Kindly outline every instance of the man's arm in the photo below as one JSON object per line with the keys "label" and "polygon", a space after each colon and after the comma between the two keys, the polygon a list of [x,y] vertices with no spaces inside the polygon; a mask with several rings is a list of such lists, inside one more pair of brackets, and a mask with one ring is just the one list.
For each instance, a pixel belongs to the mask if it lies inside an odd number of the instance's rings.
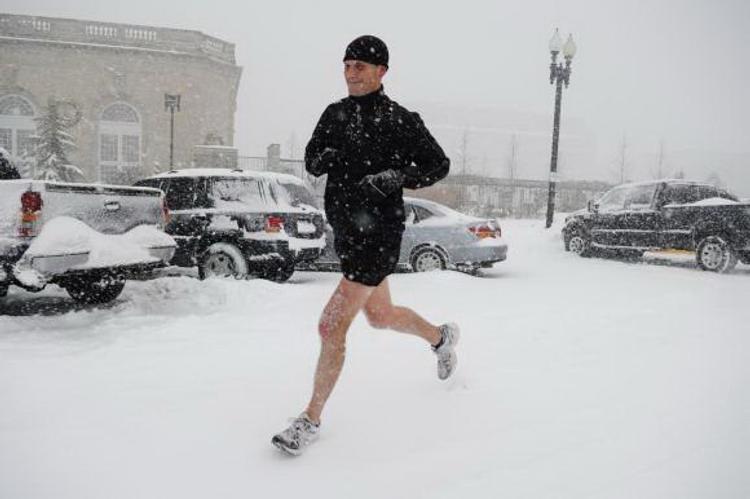
{"label": "man's arm", "polygon": [[447,176],[450,166],[450,162],[443,150],[426,127],[418,113],[409,113],[408,127],[405,136],[411,150],[411,164],[401,171],[404,175],[403,188],[416,189],[432,185]]}
{"label": "man's arm", "polygon": [[317,177],[328,173],[340,164],[340,154],[335,146],[334,133],[334,123],[331,106],[329,105],[321,116],[309,142],[308,143],[305,150],[305,166],[308,173]]}

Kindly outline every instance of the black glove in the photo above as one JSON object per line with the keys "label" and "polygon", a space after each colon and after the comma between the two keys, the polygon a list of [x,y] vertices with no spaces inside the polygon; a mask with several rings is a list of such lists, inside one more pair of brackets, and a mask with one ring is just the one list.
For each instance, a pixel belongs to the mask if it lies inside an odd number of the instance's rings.
{"label": "black glove", "polygon": [[401,188],[404,182],[404,174],[397,170],[389,169],[376,174],[366,175],[359,183],[360,187],[367,192],[376,194],[385,198],[400,188]]}
{"label": "black glove", "polygon": [[333,170],[338,168],[341,164],[341,159],[338,150],[331,148],[326,148],[320,156],[315,161],[311,163],[308,169],[308,172],[315,176],[326,174]]}

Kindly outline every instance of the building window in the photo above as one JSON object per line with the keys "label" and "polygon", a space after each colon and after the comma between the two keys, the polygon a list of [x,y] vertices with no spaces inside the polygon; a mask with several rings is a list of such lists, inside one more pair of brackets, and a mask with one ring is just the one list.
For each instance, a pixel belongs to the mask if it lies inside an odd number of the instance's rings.
{"label": "building window", "polygon": [[141,176],[141,122],[137,111],[131,106],[125,103],[119,102],[110,105],[102,111],[99,127],[99,178],[101,182],[115,184],[131,184]]}
{"label": "building window", "polygon": [[34,137],[36,132],[35,113],[34,108],[28,100],[18,95],[7,95],[0,98],[0,146],[7,150],[22,176],[31,176],[34,160]]}

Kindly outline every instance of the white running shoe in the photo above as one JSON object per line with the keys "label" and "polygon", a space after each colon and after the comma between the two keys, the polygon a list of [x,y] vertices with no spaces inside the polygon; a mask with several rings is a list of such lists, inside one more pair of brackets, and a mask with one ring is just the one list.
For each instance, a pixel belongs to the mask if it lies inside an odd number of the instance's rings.
{"label": "white running shoe", "polygon": [[309,418],[306,413],[302,413],[299,417],[292,419],[289,427],[276,435],[272,439],[272,444],[282,451],[295,456],[300,455],[308,445],[314,442],[318,437],[320,425],[312,422]]}
{"label": "white running shoe", "polygon": [[439,326],[441,337],[441,342],[438,347],[432,347],[433,351],[437,356],[438,376],[440,380],[444,380],[451,376],[455,369],[457,364],[457,356],[454,348],[458,341],[460,336],[460,331],[458,326],[454,323],[449,323]]}

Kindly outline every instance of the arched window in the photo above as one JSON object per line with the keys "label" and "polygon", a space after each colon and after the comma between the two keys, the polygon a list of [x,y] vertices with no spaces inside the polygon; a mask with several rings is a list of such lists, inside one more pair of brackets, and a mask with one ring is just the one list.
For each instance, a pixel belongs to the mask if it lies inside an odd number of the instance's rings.
{"label": "arched window", "polygon": [[35,113],[33,105],[26,99],[17,95],[7,95],[0,98],[0,145],[10,153],[23,176],[30,176],[31,168],[33,164],[34,138],[36,132]]}
{"label": "arched window", "polygon": [[141,144],[141,122],[137,111],[131,106],[125,103],[119,102],[110,105],[103,110],[99,124],[99,149],[100,181],[106,183],[129,184],[135,181],[140,174]]}

